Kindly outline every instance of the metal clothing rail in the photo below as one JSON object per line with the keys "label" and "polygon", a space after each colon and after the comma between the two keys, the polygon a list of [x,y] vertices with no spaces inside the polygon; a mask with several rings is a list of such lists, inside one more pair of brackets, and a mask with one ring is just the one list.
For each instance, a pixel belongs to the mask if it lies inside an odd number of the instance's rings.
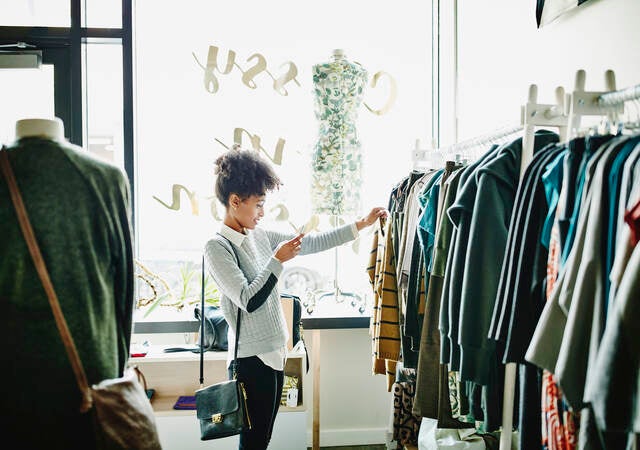
{"label": "metal clothing rail", "polygon": [[493,143],[501,139],[506,138],[523,130],[523,125],[516,125],[518,126],[513,126],[502,128],[493,132],[475,137],[437,150],[446,153],[454,153],[470,149],[476,147]]}
{"label": "metal clothing rail", "polygon": [[599,96],[598,101],[599,106],[612,106],[616,105],[632,100],[640,99],[640,84],[631,87],[616,91],[606,93]]}
{"label": "metal clothing rail", "polygon": [[496,130],[490,133],[483,134],[448,146],[429,150],[421,149],[416,148],[413,152],[412,159],[415,164],[426,161],[430,161],[434,157],[461,154],[465,157],[464,152],[474,148],[500,142],[500,141],[523,131],[523,125],[513,125]]}

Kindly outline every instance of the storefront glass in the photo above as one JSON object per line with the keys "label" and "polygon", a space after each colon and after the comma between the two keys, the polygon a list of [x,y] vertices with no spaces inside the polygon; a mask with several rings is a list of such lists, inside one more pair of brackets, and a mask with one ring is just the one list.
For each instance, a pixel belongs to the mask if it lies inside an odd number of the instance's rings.
{"label": "storefront glass", "polygon": [[[268,2],[194,1],[179,3],[138,0],[135,13],[136,106],[137,246],[139,283],[137,320],[159,320],[192,319],[192,307],[199,301],[200,265],[203,246],[218,229],[225,210],[213,197],[213,161],[236,141],[270,158],[285,185],[269,197],[262,226],[293,232],[305,223],[316,221],[316,230],[326,230],[338,223],[350,222],[376,205],[387,206],[392,187],[411,171],[411,153],[417,138],[426,141],[431,134],[431,53],[431,6],[419,1],[405,2],[400,10],[383,1],[326,1],[316,5],[280,0]],[[312,66],[331,60],[333,49],[343,49],[348,61],[357,62],[368,72],[356,125],[362,160],[359,210],[337,216],[325,213],[314,215],[312,157],[319,135],[319,121],[314,112],[316,97]],[[373,296],[366,273],[373,229],[369,227],[354,244],[321,254],[299,257],[287,263],[279,284],[282,291],[299,294],[314,317],[360,317],[369,315]],[[351,296],[337,298],[333,293],[336,285]],[[213,299],[216,286],[207,284]]]}

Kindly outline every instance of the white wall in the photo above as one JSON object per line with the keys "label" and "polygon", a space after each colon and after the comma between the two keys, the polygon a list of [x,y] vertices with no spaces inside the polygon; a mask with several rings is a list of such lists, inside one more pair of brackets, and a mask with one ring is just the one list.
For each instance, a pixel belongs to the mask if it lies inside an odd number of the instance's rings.
{"label": "white wall", "polygon": [[[391,420],[392,406],[392,394],[387,392],[385,375],[372,375],[371,340],[367,329],[337,329],[335,330],[320,330],[320,443],[322,447],[331,446],[385,443]],[[311,447],[313,410],[313,393],[308,389],[305,393],[305,401],[307,405],[308,443]],[[317,357],[314,347],[314,330],[305,330],[304,338],[309,350],[311,357]],[[313,367],[307,377],[307,386],[313,386]]]}
{"label": "white wall", "polygon": [[591,0],[541,29],[536,29],[534,1],[484,0],[482,1],[458,1],[459,72],[458,83],[458,135],[461,140],[510,124],[519,122],[519,108],[526,100],[529,84],[538,84],[538,101],[553,103],[555,86],[562,86],[568,91],[573,89],[575,74],[578,69],[586,70],[586,91],[604,90],[604,72],[608,69],[614,70],[618,89],[640,84],[640,27],[637,22],[640,17],[640,0]]}

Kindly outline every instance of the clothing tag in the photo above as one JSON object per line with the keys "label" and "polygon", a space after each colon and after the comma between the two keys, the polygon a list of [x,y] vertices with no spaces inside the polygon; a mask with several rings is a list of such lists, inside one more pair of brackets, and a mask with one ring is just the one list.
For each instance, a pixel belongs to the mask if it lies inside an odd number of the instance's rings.
{"label": "clothing tag", "polygon": [[287,407],[294,407],[298,406],[298,389],[296,388],[290,388],[287,393],[287,397],[286,404]]}

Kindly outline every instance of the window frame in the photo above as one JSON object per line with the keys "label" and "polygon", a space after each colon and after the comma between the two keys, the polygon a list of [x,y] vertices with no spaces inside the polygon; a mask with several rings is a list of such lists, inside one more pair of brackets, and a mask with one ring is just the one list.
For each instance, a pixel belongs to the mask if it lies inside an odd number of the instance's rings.
{"label": "window frame", "polygon": [[[134,112],[132,17],[132,0],[122,0],[122,28],[87,28],[81,26],[83,0],[70,0],[71,27],[5,26],[0,26],[0,44],[27,42],[43,52],[43,64],[54,64],[55,114],[65,123],[65,137],[72,143],[83,148],[84,107],[86,103],[82,89],[83,68],[82,63],[82,45],[92,38],[109,38],[121,43],[123,51],[123,121],[125,170],[129,178],[132,195],[132,210],[135,211],[135,194],[133,190],[135,178],[134,163]],[[132,226],[136,226],[134,217]]]}

